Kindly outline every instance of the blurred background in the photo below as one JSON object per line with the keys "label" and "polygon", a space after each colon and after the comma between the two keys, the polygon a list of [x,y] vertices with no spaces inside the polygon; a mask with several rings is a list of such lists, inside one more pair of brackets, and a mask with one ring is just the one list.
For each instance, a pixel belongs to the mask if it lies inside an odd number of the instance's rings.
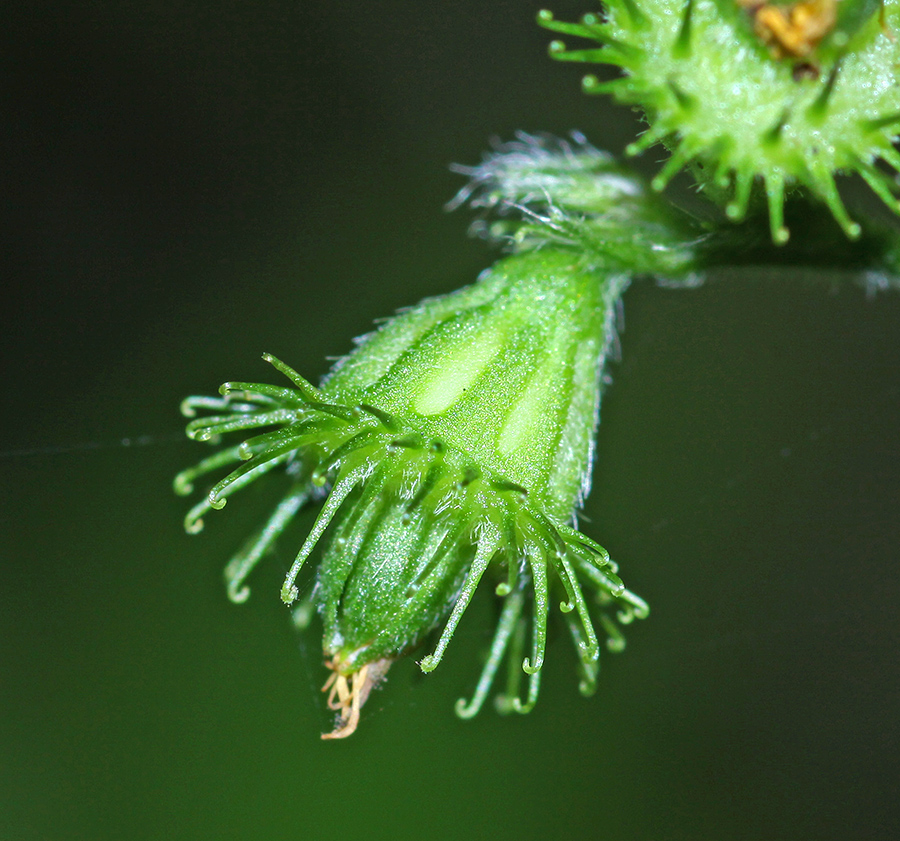
{"label": "blurred background", "polygon": [[[595,144],[618,153],[640,127],[635,115],[579,93],[580,67],[550,62],[532,0],[430,4],[399,0],[42,3],[6,4],[0,16],[0,247],[3,402],[0,458],[0,839],[12,841],[379,838],[886,839],[898,837],[900,449],[900,295],[871,296],[833,278],[743,272],[691,291],[637,284],[626,294],[622,354],[603,404],[595,481],[583,528],[612,551],[629,586],[652,604],[651,619],[630,629],[626,653],[605,656],[597,696],[579,697],[570,642],[560,628],[552,635],[540,703],[531,716],[458,721],[451,708],[472,690],[492,631],[494,604],[481,593],[437,672],[423,678],[411,660],[399,663],[365,708],[359,732],[345,743],[320,742],[331,721],[319,690],[325,678],[316,626],[298,638],[279,600],[280,581],[297,547],[285,542],[252,578],[253,597],[242,607],[227,602],[220,574],[226,560],[273,503],[264,482],[208,521],[199,538],[182,532],[186,502],[171,494],[171,476],[205,453],[184,438],[177,404],[188,393],[212,393],[224,379],[268,379],[261,352],[272,351],[314,381],[378,316],[473,281],[494,255],[466,234],[470,215],[441,209],[463,182],[447,165],[477,162],[493,136],[509,140],[515,131],[585,132]],[[572,20],[592,5],[555,0],[557,16]],[[657,148],[638,165],[652,172],[663,155]]]}

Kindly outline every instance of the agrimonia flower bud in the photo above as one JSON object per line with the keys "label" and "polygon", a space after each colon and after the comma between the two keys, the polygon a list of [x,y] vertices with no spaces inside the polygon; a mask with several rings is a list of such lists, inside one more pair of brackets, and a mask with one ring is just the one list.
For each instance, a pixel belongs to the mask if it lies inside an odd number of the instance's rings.
{"label": "agrimonia flower bud", "polygon": [[[472,699],[457,702],[458,715],[469,718],[481,709],[502,661],[508,657],[512,675],[529,676],[522,698],[513,678],[510,694],[498,697],[499,710],[527,712],[537,701],[550,607],[557,597],[579,654],[582,692],[591,693],[596,682],[600,645],[594,622],[599,621],[609,648],[620,649],[624,641],[615,623],[647,615],[647,604],[625,588],[605,549],[575,529],[574,512],[587,495],[603,368],[614,337],[615,310],[630,275],[598,267],[578,251],[549,246],[504,258],[470,287],[424,302],[386,322],[337,365],[318,389],[274,357],[265,356],[292,384],[288,387],[250,383],[225,383],[218,398],[190,397],[183,404],[189,438],[217,443],[222,435],[254,429],[266,431],[221,450],[175,478],[176,491],[187,495],[201,475],[232,468],[186,516],[187,531],[200,531],[205,512],[223,507],[230,495],[276,467],[286,469],[292,486],[257,535],[230,562],[225,573],[232,600],[247,599],[246,576],[306,503],[325,501],[284,582],[281,599],[292,605],[304,589],[303,614],[313,605],[322,617],[330,705],[339,715],[332,739],[350,735],[357,726],[361,705],[394,659],[417,648],[436,630],[434,647],[418,662],[425,673],[437,667],[480,581],[488,577],[502,603],[496,634]],[[312,590],[299,583],[301,571],[320,540],[325,545]]]}

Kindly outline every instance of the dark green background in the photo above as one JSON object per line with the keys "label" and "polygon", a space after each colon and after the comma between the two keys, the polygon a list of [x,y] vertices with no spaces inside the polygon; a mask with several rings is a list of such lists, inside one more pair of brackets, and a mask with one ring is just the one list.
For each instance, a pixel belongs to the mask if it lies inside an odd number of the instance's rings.
{"label": "dark green background", "polygon": [[[614,552],[629,585],[652,603],[651,619],[630,631],[627,653],[605,657],[598,696],[578,696],[570,642],[559,632],[551,640],[541,702],[528,718],[455,719],[452,702],[471,690],[493,621],[490,599],[476,602],[437,672],[424,679],[409,660],[396,666],[347,743],[321,743],[330,721],[317,688],[324,681],[315,629],[297,641],[277,596],[292,544],[255,575],[253,599],[240,608],[225,600],[221,566],[272,501],[263,486],[213,516],[201,538],[183,535],[184,502],[170,494],[171,476],[203,453],[180,438],[179,400],[230,379],[268,379],[260,352],[272,351],[313,379],[380,315],[471,281],[492,259],[484,244],[465,237],[469,216],[441,210],[462,181],[446,170],[450,161],[475,162],[492,135],[583,128],[595,143],[618,152],[636,130],[635,117],[578,94],[579,69],[546,60],[547,35],[532,24],[538,2],[106,2],[7,6],[0,22],[3,315],[0,480],[0,837],[4,841],[388,838],[392,839],[885,839],[898,837],[898,647],[900,452],[900,295],[869,297],[850,283],[744,274],[688,292],[637,285],[627,293],[622,355],[604,404],[595,483],[584,529]],[[583,6],[557,0],[559,16],[575,17]]]}

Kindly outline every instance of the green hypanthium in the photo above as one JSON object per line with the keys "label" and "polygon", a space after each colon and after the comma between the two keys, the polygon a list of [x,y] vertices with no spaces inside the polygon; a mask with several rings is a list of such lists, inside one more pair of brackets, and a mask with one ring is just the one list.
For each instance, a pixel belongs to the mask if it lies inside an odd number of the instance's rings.
{"label": "green hypanthium", "polygon": [[[473,717],[482,706],[504,660],[511,674],[495,702],[500,711],[528,712],[537,701],[549,616],[560,613],[578,653],[581,690],[588,695],[595,687],[601,648],[622,649],[622,626],[649,613],[645,602],[626,587],[607,551],[577,527],[576,512],[588,494],[604,367],[614,341],[620,298],[636,276],[687,287],[702,281],[706,269],[764,260],[838,264],[858,271],[870,288],[895,286],[896,236],[861,209],[845,210],[834,179],[840,173],[857,173],[895,211],[894,180],[881,163],[900,170],[893,145],[900,122],[898,0],[808,0],[790,5],[727,0],[614,0],[577,23],[558,23],[548,11],[539,15],[541,25],[600,45],[573,51],[553,41],[554,58],[613,64],[622,74],[604,83],[587,76],[585,88],[643,108],[649,127],[626,151],[633,155],[661,141],[673,154],[650,184],[577,133],[565,141],[525,135],[497,147],[476,167],[457,169],[470,179],[451,205],[469,204],[490,221],[479,228],[508,252],[473,285],[405,310],[369,334],[315,387],[278,358],[263,356],[277,371],[276,383],[227,382],[216,397],[189,397],[183,404],[189,438],[214,444],[216,452],[176,478],[176,492],[188,495],[200,481],[213,483],[185,518],[188,532],[200,532],[206,513],[223,507],[232,494],[274,469],[286,473],[289,488],[268,519],[226,566],[227,593],[237,603],[248,598],[247,576],[304,505],[319,505],[319,512],[284,581],[280,596],[303,625],[315,610],[321,616],[329,705],[338,715],[332,739],[352,734],[362,705],[394,659],[414,651],[424,673],[436,669],[475,590],[484,580],[501,602],[496,632],[473,694],[456,705],[460,717]],[[709,201],[708,210],[687,214],[659,194],[671,176],[686,166]],[[796,207],[796,236],[789,247],[785,211]]]}
{"label": "green hypanthium", "polygon": [[612,94],[617,101],[642,108],[649,128],[625,150],[631,156],[662,142],[672,154],[652,183],[660,191],[681,168],[688,167],[705,193],[723,206],[729,220],[744,220],[759,188],[767,200],[773,241],[784,244],[790,236],[782,215],[786,192],[796,188],[825,203],[848,237],[859,237],[863,227],[851,218],[838,193],[835,174],[857,172],[893,211],[899,210],[893,176],[877,166],[880,159],[894,171],[900,170],[900,156],[893,146],[900,124],[900,89],[896,76],[900,53],[900,2],[876,0],[801,0],[793,4],[743,0],[618,0],[608,3],[603,14],[588,14],[577,24],[557,22],[549,12],[540,13],[540,24],[559,33],[594,41],[601,46],[569,51],[561,40],[551,43],[551,53],[556,59],[596,62],[621,68],[623,74],[605,83],[590,75],[583,80],[586,92]]}

